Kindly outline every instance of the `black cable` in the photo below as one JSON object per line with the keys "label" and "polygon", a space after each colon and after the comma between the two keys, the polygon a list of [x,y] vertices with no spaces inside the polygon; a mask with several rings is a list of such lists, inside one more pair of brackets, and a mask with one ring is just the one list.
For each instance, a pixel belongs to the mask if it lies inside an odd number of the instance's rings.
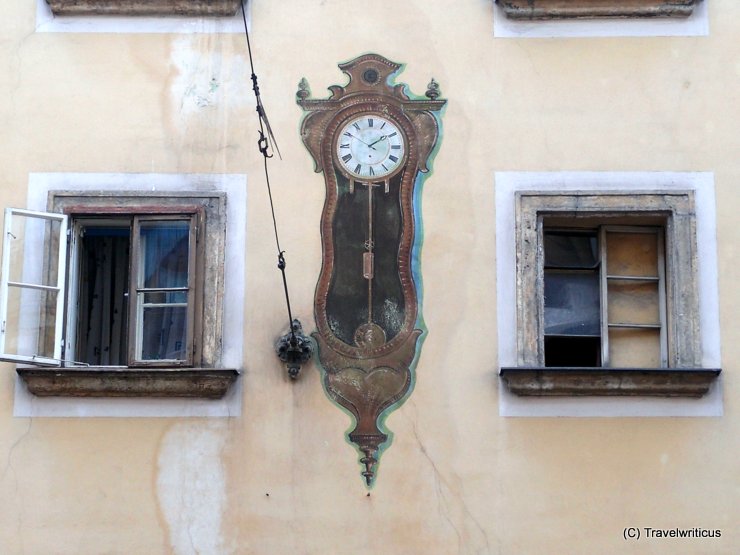
{"label": "black cable", "polygon": [[[256,100],[256,107],[260,127],[259,131],[258,148],[264,159],[264,170],[272,217],[275,237],[278,254],[278,267],[281,271],[289,320],[289,325],[292,346],[296,344],[296,338],[294,329],[286,273],[285,274],[286,263],[283,249],[281,251],[268,169],[268,159],[274,156],[267,151],[273,148],[280,158],[282,158],[263,105],[261,99],[257,76],[254,71],[254,66],[246,16],[244,4],[244,0],[240,3],[248,50],[251,72],[251,78]],[[268,132],[265,137],[265,128]]]}

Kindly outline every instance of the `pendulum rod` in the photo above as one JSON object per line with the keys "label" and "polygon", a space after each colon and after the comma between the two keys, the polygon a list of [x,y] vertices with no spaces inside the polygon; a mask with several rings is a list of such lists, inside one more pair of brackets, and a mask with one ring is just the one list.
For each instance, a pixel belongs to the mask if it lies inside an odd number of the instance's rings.
{"label": "pendulum rod", "polygon": [[368,323],[372,323],[372,306],[373,302],[372,295],[373,291],[374,263],[374,250],[373,227],[373,186],[372,182],[367,184],[368,200],[368,238],[366,244],[366,251],[363,255],[363,275],[368,281]]}

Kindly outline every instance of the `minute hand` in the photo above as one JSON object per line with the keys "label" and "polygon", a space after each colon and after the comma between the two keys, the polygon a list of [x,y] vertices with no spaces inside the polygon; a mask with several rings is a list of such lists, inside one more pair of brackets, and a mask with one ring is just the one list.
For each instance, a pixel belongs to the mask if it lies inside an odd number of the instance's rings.
{"label": "minute hand", "polygon": [[388,136],[384,135],[380,137],[380,138],[373,142],[368,145],[367,146],[372,148],[375,144],[385,139],[387,139],[387,137]]}
{"label": "minute hand", "polygon": [[[359,141],[369,147],[372,148],[372,145],[367,143],[358,137],[355,136],[348,132],[346,134],[351,137]],[[374,142],[373,144],[375,144]]]}

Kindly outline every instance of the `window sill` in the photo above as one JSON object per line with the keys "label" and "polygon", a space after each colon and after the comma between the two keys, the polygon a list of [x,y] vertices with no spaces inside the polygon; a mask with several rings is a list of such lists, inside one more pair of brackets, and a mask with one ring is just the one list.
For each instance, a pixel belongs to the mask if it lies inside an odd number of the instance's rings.
{"label": "window sill", "polygon": [[528,20],[573,19],[582,18],[639,18],[662,17],[687,17],[692,14],[696,5],[701,0],[496,0],[502,7],[507,17],[511,19]]}
{"label": "window sill", "polygon": [[591,368],[502,367],[499,374],[510,391],[518,396],[618,396],[701,397],[707,393],[710,386],[720,373],[721,369],[681,368],[656,369],[626,368],[615,369]]}
{"label": "window sill", "polygon": [[68,368],[58,368],[18,367],[16,371],[26,384],[30,393],[40,397],[178,397],[215,399],[222,398],[239,376],[239,371],[231,369],[190,368],[142,369],[102,367]]}
{"label": "window sill", "polygon": [[170,15],[177,16],[208,16],[227,17],[235,14],[239,6],[239,0],[46,0],[55,16],[67,15],[80,16],[99,15],[162,16]]}

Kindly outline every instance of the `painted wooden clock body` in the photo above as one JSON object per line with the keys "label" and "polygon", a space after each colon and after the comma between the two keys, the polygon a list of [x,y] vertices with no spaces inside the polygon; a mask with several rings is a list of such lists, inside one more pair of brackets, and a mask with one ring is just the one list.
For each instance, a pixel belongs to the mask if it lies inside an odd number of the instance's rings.
{"label": "painted wooden clock body", "polygon": [[403,86],[390,81],[401,66],[378,55],[366,54],[338,67],[351,78],[347,86],[330,86],[331,98],[324,100],[311,99],[304,79],[297,94],[299,105],[307,112],[301,127],[302,139],[315,160],[316,171],[324,173],[327,195],[321,221],[323,262],[315,297],[316,338],[325,388],[330,398],[353,414],[356,424],[348,437],[360,449],[364,477],[369,486],[374,478],[379,454],[389,439],[382,422],[389,411],[398,406],[410,392],[414,382],[414,366],[422,330],[419,326],[419,306],[415,260],[418,255],[417,194],[439,135],[439,113],[446,101],[437,99],[439,89],[433,79],[425,99],[411,99]]}

